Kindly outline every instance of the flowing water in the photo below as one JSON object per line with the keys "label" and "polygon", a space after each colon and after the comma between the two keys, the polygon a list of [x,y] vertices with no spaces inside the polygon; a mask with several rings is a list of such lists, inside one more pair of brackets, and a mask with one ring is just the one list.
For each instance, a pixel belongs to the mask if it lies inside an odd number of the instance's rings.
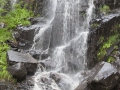
{"label": "flowing water", "polygon": [[11,0],[11,5],[13,10],[14,8],[14,6],[18,0]]}
{"label": "flowing water", "polygon": [[[49,70],[45,70],[44,72],[40,72],[42,71],[38,69],[38,70],[35,75],[35,85],[34,90],[74,90],[74,88],[78,85],[79,81],[78,81],[77,77],[74,77],[76,73],[82,70],[85,70],[87,65],[86,60],[87,41],[87,37],[89,32],[89,23],[92,18],[93,11],[94,7],[93,0],[50,0],[49,3],[48,8],[49,6],[49,12],[47,12],[47,17],[46,15],[45,19],[47,18],[45,25],[39,29],[39,32],[35,35],[34,42],[32,49],[44,51],[49,51],[50,49],[50,56],[52,60],[52,64],[56,65],[55,66],[55,67]],[[47,30],[51,30],[51,33],[49,37],[48,44],[46,48],[43,48],[44,38],[44,34]],[[51,76],[54,75],[60,76],[61,80],[59,82],[55,81],[57,79],[55,79]],[[81,12],[83,9],[83,4],[85,3],[87,7],[86,6],[85,12]],[[58,72],[59,70],[59,74]]]}

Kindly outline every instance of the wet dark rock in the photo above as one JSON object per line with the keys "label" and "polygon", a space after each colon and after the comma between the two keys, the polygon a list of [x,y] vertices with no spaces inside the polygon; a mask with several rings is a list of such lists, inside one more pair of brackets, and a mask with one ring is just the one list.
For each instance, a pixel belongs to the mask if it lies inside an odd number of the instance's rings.
{"label": "wet dark rock", "polygon": [[89,76],[86,80],[85,82],[78,86],[75,90],[103,90],[107,89],[110,90],[112,89],[119,84],[120,79],[120,75],[118,71],[112,64],[106,62],[102,62],[100,63],[94,67],[91,71],[91,75],[90,73]]}
{"label": "wet dark rock", "polygon": [[39,60],[41,55],[41,51],[37,50],[30,50],[29,52],[32,57],[38,60]]}
{"label": "wet dark rock", "polygon": [[27,74],[27,71],[24,65],[25,64],[19,63],[16,64],[8,67],[9,74],[10,73],[13,77],[13,78],[17,79],[19,81],[25,78]]}
{"label": "wet dark rock", "polygon": [[14,35],[18,43],[19,48],[28,49],[30,48],[33,42],[33,41],[35,30],[37,27],[33,26],[23,27],[25,26],[18,26],[17,29],[18,33],[17,31]]}
{"label": "wet dark rock", "polygon": [[72,83],[70,79],[67,75],[60,73],[55,72],[51,72],[50,74],[50,78],[52,78],[61,89],[62,90],[69,90],[73,87],[72,86],[71,87]]}
{"label": "wet dark rock", "polygon": [[7,59],[8,63],[10,66],[15,64],[18,63],[24,63],[25,66],[27,70],[27,74],[34,74],[35,70],[36,72],[37,66],[37,62],[30,54],[26,53],[21,53],[10,50],[7,52],[8,60]]}
{"label": "wet dark rock", "polygon": [[0,81],[0,90],[16,90],[16,87],[12,84],[14,83],[4,81]]}
{"label": "wet dark rock", "polygon": [[59,83],[62,77],[61,76],[59,73],[50,73],[50,78],[54,79],[56,83]]}
{"label": "wet dark rock", "polygon": [[48,54],[43,54],[45,53],[41,54],[41,60],[43,60],[49,58],[50,55]]}
{"label": "wet dark rock", "polygon": [[[119,12],[120,10],[119,10],[114,14],[110,14],[94,20],[91,25],[97,25],[97,27],[93,29],[92,27],[90,30],[90,32],[88,36],[88,46],[87,55],[88,61],[87,61],[89,69],[94,67],[96,64],[97,63],[99,62],[98,57],[97,59],[98,52],[100,49],[100,45],[101,47],[106,40],[107,43],[108,38],[114,34],[115,33],[114,31],[116,30],[113,30],[116,26],[117,25],[120,23],[120,12]],[[112,49],[114,48],[111,48],[107,53],[105,56],[106,57],[101,58],[101,60],[107,61],[107,59],[111,54],[109,51],[113,51]],[[103,41],[102,39],[101,41],[101,37],[104,37]],[[118,32],[119,30],[119,28],[116,32],[120,33]],[[116,41],[114,44],[115,46]]]}

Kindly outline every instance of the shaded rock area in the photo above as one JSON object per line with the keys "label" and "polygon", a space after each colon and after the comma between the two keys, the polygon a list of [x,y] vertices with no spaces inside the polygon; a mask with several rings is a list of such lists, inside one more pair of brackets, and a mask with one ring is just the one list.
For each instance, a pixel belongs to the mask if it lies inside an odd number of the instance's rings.
{"label": "shaded rock area", "polygon": [[113,12],[115,13],[111,13],[107,15],[103,16],[100,18],[99,18],[92,20],[91,25],[90,32],[88,38],[88,48],[87,53],[88,63],[88,67],[91,68],[95,66],[95,64],[102,60],[110,62],[114,61],[117,58],[115,57],[120,57],[119,53],[120,49],[119,50],[120,44],[120,26],[119,28],[120,22],[120,9],[118,9]]}
{"label": "shaded rock area", "polygon": [[[23,63],[27,71],[27,74],[34,74],[37,68],[37,65],[38,63],[37,63],[37,60],[35,60],[30,54],[27,53],[20,53],[20,52],[12,51],[12,50],[8,51],[7,56],[8,56],[8,60],[7,60],[10,67],[11,65],[14,65],[12,67],[15,67],[17,68],[16,65],[15,65],[16,63]],[[15,65],[15,66],[14,66]]]}
{"label": "shaded rock area", "polygon": [[14,77],[12,78],[16,78],[18,81],[21,80],[26,77],[27,73],[27,71],[25,67],[22,63],[18,63],[9,67],[8,68],[8,72],[10,72],[10,74]]}
{"label": "shaded rock area", "polygon": [[33,42],[33,39],[36,27],[31,26],[27,27],[19,26],[17,28],[17,32],[14,33],[14,36],[18,43],[18,47],[24,49],[29,49],[31,46]]}
{"label": "shaded rock area", "polygon": [[34,86],[34,82],[33,77],[26,77],[26,79],[20,82],[15,83],[17,84],[11,82],[1,81],[0,82],[0,90],[32,90]]}
{"label": "shaded rock area", "polygon": [[[106,62],[102,62],[98,64],[97,64],[91,71],[88,75],[86,79],[84,79],[81,83],[75,90],[107,90],[105,89],[109,90],[112,90],[119,85],[120,81],[120,74],[118,70],[111,64]],[[118,90],[120,89],[116,89],[114,90]]]}

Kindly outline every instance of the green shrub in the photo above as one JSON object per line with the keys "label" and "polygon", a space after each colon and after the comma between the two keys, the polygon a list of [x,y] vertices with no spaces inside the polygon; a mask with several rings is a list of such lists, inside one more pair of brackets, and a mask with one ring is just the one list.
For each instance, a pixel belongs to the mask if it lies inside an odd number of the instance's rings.
{"label": "green shrub", "polygon": [[107,15],[110,11],[110,7],[106,5],[104,5],[104,6],[100,8],[100,9],[101,12],[105,12]]}

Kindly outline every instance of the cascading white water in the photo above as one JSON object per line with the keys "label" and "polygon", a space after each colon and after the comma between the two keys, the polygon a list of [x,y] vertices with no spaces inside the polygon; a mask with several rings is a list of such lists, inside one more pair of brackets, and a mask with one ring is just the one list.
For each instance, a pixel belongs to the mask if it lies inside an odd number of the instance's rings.
{"label": "cascading white water", "polygon": [[[74,90],[74,88],[78,85],[77,78],[74,78],[74,74],[78,72],[77,71],[83,70],[85,69],[87,64],[86,61],[87,40],[87,38],[89,31],[89,23],[92,18],[93,9],[94,7],[93,0],[89,0],[88,3],[88,8],[86,11],[86,18],[81,20],[83,20],[84,21],[80,21],[80,18],[82,18],[80,11],[82,6],[82,0],[50,0],[50,1],[52,4],[53,11],[54,11],[51,17],[53,17],[48,20],[47,24],[40,29],[38,34],[36,35],[35,36],[34,40],[33,49],[36,49],[43,50],[41,42],[42,44],[43,42],[43,36],[45,31],[49,29],[47,28],[50,27],[52,21],[53,22],[58,19],[57,15],[60,16],[61,22],[62,24],[60,28],[61,32],[60,38],[61,40],[59,44],[55,47],[51,48],[53,49],[52,55],[51,53],[52,63],[56,65],[55,68],[50,71],[40,72],[36,72],[35,79],[35,85],[34,90],[48,90],[48,85],[47,87],[46,85],[49,83],[44,83],[39,80],[39,79],[43,78],[43,76],[48,80],[50,76],[50,72],[59,71],[61,72],[61,76],[68,78],[70,81],[64,80],[60,82],[57,86],[54,81],[50,80],[52,84],[49,85],[53,88],[50,88],[49,90],[55,90],[53,89],[62,90]],[[66,74],[62,74],[65,72],[61,70],[61,68],[65,68],[66,70]],[[58,10],[55,15],[55,11],[57,8]],[[65,86],[65,82],[69,84]],[[72,74],[72,80],[70,77]],[[47,51],[49,48],[48,46]],[[56,21],[59,22],[59,21],[60,20]],[[52,26],[56,27],[54,25]],[[54,24],[56,23],[52,23]],[[60,11],[61,10],[63,11]]]}
{"label": "cascading white water", "polygon": [[[80,25],[79,16],[78,12],[79,14],[79,9],[75,11],[74,9],[76,9],[80,7],[81,2],[80,0],[76,0],[76,1],[73,0],[71,2],[67,0],[65,0],[64,20],[63,24],[64,22],[63,29],[63,40],[62,40],[63,42],[61,46],[56,47],[54,51],[52,56],[53,58],[54,63],[56,63],[56,64],[56,68],[61,68],[61,66],[69,68],[68,67],[68,62],[74,63],[72,62],[76,63],[77,66],[78,64],[78,69],[81,70],[85,69],[86,63],[86,58],[87,42],[87,38],[89,31],[89,23],[92,17],[93,9],[94,7],[93,0],[90,0],[89,3],[89,7],[86,12],[86,18],[83,22],[81,26]],[[70,20],[73,21],[75,20],[76,21],[74,25],[72,26],[74,29],[74,33],[75,31],[74,37],[69,40],[68,38],[69,38],[71,34],[70,33],[71,28],[69,27],[70,23],[73,24],[73,22],[70,22]],[[71,48],[72,48],[71,52],[68,52],[71,50],[67,50]],[[75,15],[72,14],[74,13]],[[57,64],[58,63],[59,61],[59,64]],[[73,2],[74,1],[74,4],[73,3]],[[73,69],[74,71],[74,68]]]}
{"label": "cascading white water", "polygon": [[[45,7],[51,9],[51,10],[48,10],[48,12],[46,12],[48,15],[45,16],[45,18],[42,19],[45,19],[45,24],[43,24],[43,26],[39,28],[36,31],[38,31],[38,33],[35,35],[34,40],[33,39],[34,43],[33,42],[32,49],[37,49],[42,51],[43,50],[43,36],[45,31],[48,30],[48,28],[50,28],[51,27],[51,24],[53,20],[54,20],[55,12],[56,11],[57,0],[49,0],[49,2],[50,4]],[[48,16],[48,15],[50,15]],[[39,30],[39,31],[38,31]]]}
{"label": "cascading white water", "polygon": [[11,0],[11,5],[13,10],[15,3],[16,5],[17,0]]}

